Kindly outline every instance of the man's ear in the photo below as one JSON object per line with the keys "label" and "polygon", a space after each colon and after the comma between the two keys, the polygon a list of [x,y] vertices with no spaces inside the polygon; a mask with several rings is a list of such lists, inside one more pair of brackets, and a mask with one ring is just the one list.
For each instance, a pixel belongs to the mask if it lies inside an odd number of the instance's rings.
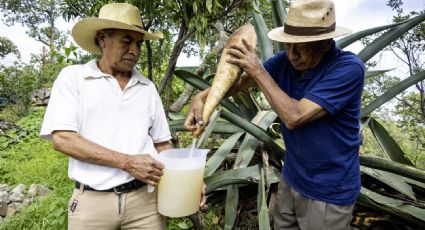
{"label": "man's ear", "polygon": [[98,30],[100,31],[97,31],[96,35],[96,39],[98,44],[101,49],[103,49],[105,47],[105,43],[106,33],[102,30]]}

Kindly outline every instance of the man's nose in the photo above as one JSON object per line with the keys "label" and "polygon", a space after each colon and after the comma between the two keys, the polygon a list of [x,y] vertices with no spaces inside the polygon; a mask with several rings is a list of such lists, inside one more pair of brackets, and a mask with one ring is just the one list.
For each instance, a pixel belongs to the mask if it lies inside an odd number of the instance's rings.
{"label": "man's nose", "polygon": [[129,53],[130,53],[137,56],[140,54],[141,50],[140,46],[135,42],[133,44],[132,42],[129,48]]}

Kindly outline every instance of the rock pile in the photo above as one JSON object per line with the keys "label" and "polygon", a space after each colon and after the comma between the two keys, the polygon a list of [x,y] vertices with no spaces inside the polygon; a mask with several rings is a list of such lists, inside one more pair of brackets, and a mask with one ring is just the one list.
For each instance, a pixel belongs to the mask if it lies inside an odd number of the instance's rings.
{"label": "rock pile", "polygon": [[32,184],[26,192],[26,187],[23,183],[18,185],[11,190],[7,184],[0,184],[0,223],[4,218],[9,217],[21,209],[26,207],[32,203],[36,198],[42,198],[52,192],[52,190],[42,185],[38,184]]}
{"label": "rock pile", "polygon": [[31,100],[34,107],[35,106],[47,106],[48,102],[49,102],[51,90],[46,88],[41,88],[43,89],[39,89],[34,92]]}

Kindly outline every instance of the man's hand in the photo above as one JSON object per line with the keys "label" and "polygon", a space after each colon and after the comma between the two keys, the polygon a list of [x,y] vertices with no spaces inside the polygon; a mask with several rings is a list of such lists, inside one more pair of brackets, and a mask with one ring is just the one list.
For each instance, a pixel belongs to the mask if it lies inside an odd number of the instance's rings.
{"label": "man's hand", "polygon": [[163,174],[162,169],[165,167],[162,163],[154,159],[148,154],[140,154],[128,156],[126,171],[131,175],[137,179],[141,181],[145,182],[150,185],[155,186],[159,183],[160,178]]}
{"label": "man's hand", "polygon": [[230,63],[237,65],[241,68],[250,76],[251,76],[255,77],[257,72],[263,70],[263,66],[256,54],[255,51],[254,47],[250,46],[245,39],[242,39],[243,45],[236,44],[231,46],[227,53],[233,57],[227,60]]}
{"label": "man's hand", "polygon": [[190,131],[192,131],[194,137],[197,138],[200,134],[202,131],[204,127],[203,114],[203,110],[206,98],[208,94],[208,90],[206,90],[199,93],[192,98],[189,108],[189,110],[184,123],[184,127]]}

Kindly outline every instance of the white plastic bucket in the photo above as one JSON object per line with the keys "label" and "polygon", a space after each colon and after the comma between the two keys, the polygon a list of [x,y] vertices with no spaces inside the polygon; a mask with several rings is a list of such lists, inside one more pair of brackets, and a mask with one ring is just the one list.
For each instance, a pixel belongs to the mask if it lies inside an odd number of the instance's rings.
{"label": "white plastic bucket", "polygon": [[171,149],[163,151],[159,155],[158,160],[163,163],[165,167],[163,171],[164,175],[162,176],[158,186],[158,210],[162,215],[170,217],[178,217],[187,216],[197,212],[199,209],[203,179],[206,156],[209,150],[207,149],[194,149],[191,157],[190,154],[191,148],[183,148],[179,149]]}

